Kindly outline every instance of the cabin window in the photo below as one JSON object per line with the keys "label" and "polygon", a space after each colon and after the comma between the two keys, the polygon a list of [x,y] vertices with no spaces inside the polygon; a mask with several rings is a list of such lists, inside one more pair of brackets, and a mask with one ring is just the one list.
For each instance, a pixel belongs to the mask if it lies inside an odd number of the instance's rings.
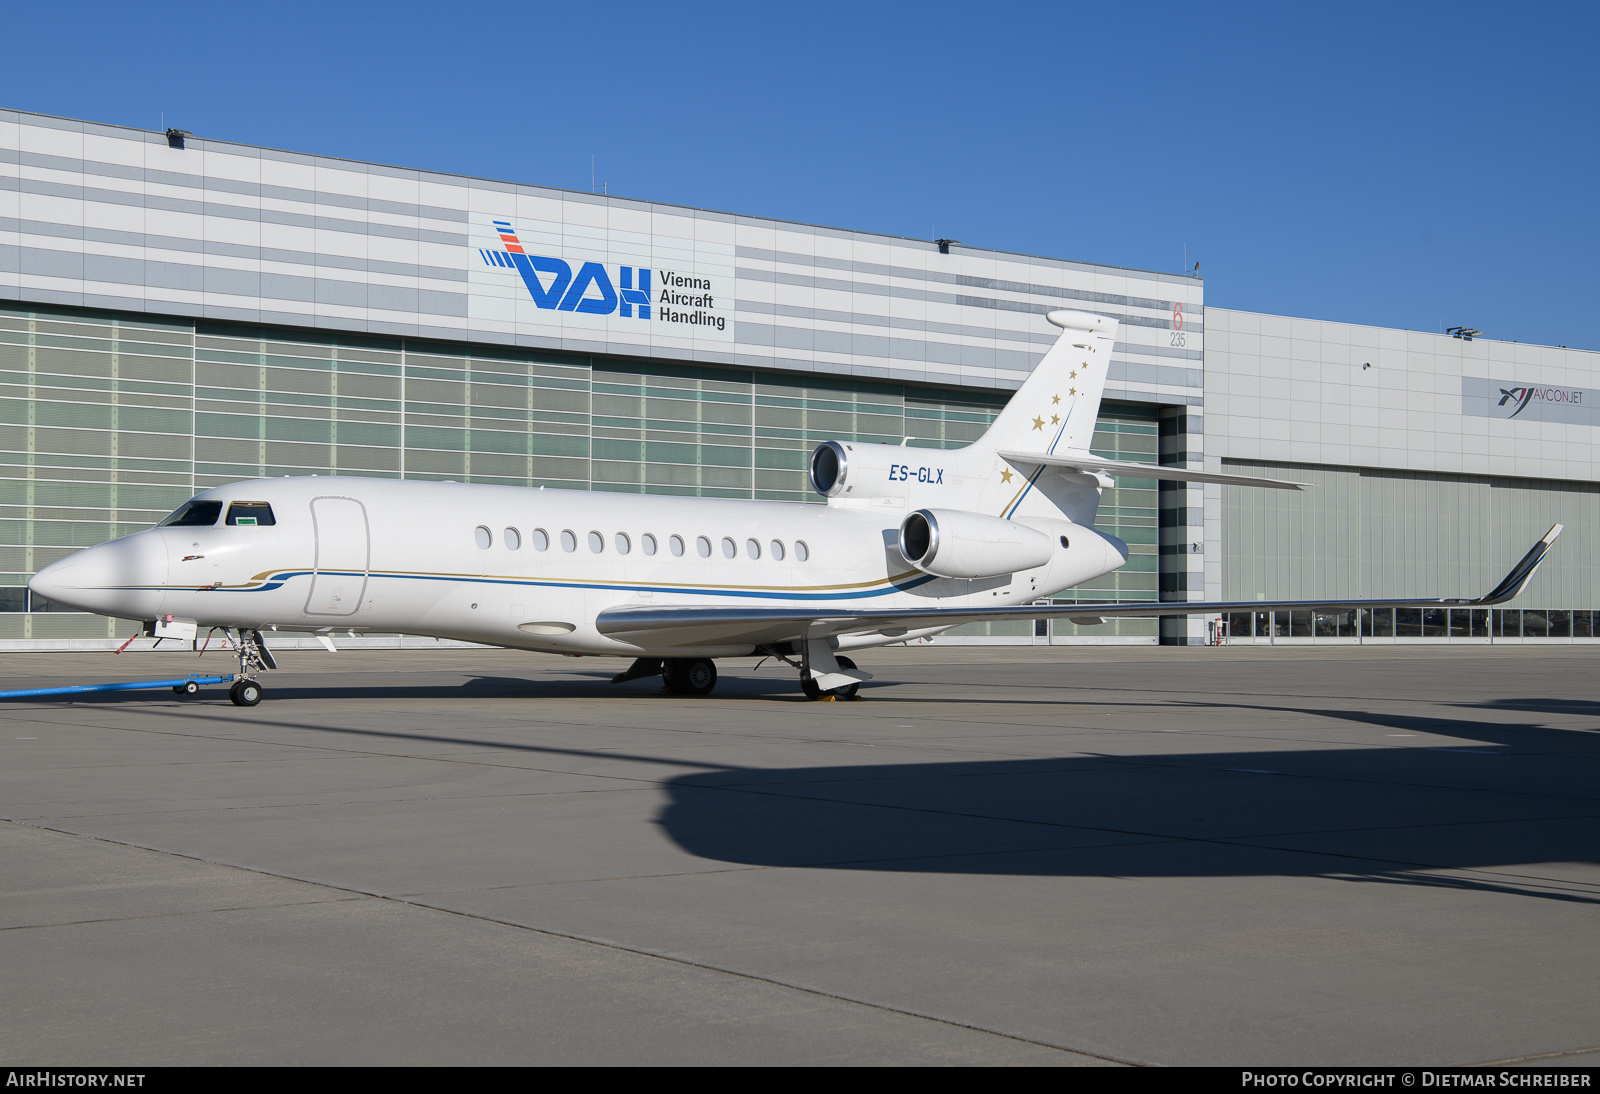
{"label": "cabin window", "polygon": [[625,533],[617,532],[614,539],[616,549],[619,554],[626,555],[630,553],[631,549],[631,542],[629,537]]}
{"label": "cabin window", "polygon": [[669,547],[672,555],[679,558],[685,554],[685,543],[681,536],[674,534],[669,538]]}
{"label": "cabin window", "polygon": [[761,558],[761,548],[759,543],[756,539],[752,538],[747,540],[746,547],[746,551],[749,558],[753,560]]}
{"label": "cabin window", "polygon": [[696,541],[697,551],[701,558],[709,558],[712,552],[712,548],[710,540],[704,536],[699,536]]}
{"label": "cabin window", "polygon": [[217,500],[191,499],[161,522],[157,526],[213,526],[222,512],[222,502]]}
{"label": "cabin window", "polygon": [[244,501],[230,503],[224,524],[232,526],[275,526],[275,520],[270,503]]}
{"label": "cabin window", "polygon": [[574,531],[570,530],[563,530],[561,534],[561,544],[563,550],[570,553],[576,550],[577,545],[577,541]]}
{"label": "cabin window", "polygon": [[488,549],[492,544],[492,532],[485,526],[478,526],[474,532],[475,541],[478,547],[482,549]]}
{"label": "cabin window", "polygon": [[785,555],[784,547],[781,541],[773,540],[770,544],[770,548],[772,559],[780,561],[784,559]]}
{"label": "cabin window", "polygon": [[547,532],[541,528],[535,528],[530,534],[530,542],[535,549],[542,552],[548,549],[549,545],[549,538]]}
{"label": "cabin window", "polygon": [[518,530],[512,527],[508,527],[503,530],[502,537],[502,541],[508,550],[516,550],[520,549],[521,543],[521,537]]}
{"label": "cabin window", "polygon": [[656,538],[652,535],[647,533],[641,536],[641,549],[646,556],[652,556],[656,553],[657,547]]}
{"label": "cabin window", "polygon": [[597,554],[602,553],[604,549],[604,538],[602,534],[597,531],[591,531],[587,537],[588,546],[591,552]]}
{"label": "cabin window", "polygon": [[806,562],[809,557],[809,549],[807,545],[804,541],[796,541],[794,545],[794,552],[796,560],[800,562]]}
{"label": "cabin window", "polygon": [[722,552],[725,558],[732,559],[736,557],[737,553],[737,546],[733,539],[729,537],[723,537],[721,541]]}

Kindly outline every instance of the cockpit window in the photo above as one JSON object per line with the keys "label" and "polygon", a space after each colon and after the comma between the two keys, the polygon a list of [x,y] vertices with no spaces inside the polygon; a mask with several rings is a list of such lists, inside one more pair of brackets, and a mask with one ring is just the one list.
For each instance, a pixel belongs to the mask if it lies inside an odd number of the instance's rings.
{"label": "cockpit window", "polygon": [[225,522],[226,525],[270,526],[276,524],[270,503],[251,501],[238,501],[230,504]]}
{"label": "cockpit window", "polygon": [[191,499],[168,517],[159,523],[158,527],[165,526],[213,526],[222,512],[222,502],[217,500]]}

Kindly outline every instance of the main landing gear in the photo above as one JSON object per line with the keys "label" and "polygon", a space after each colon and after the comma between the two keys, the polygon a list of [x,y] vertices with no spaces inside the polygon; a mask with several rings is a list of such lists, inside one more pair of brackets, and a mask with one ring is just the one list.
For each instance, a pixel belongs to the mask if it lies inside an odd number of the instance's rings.
{"label": "main landing gear", "polygon": [[668,659],[638,658],[628,669],[614,677],[612,682],[618,684],[637,679],[660,675],[667,690],[674,694],[684,696],[705,696],[713,690],[717,681],[717,672],[713,661],[705,658],[672,658]]}
{"label": "main landing gear", "polygon": [[[802,690],[808,700],[818,701],[826,697],[842,701],[855,700],[859,691],[859,681],[845,686],[824,690],[814,680],[807,676],[802,676],[801,681]],[[840,668],[854,671],[857,667],[854,661],[848,657],[835,655],[835,660]]]}
{"label": "main landing gear", "polygon": [[[858,672],[855,662],[847,657],[834,655],[825,643],[814,652],[804,646],[798,661],[792,656],[792,649],[781,647],[760,647],[759,652],[779,659],[800,671],[802,691],[809,700],[851,700],[857,698],[861,680],[870,679],[870,674]],[[638,658],[623,672],[611,679],[616,684],[660,675],[668,692],[681,696],[704,696],[710,694],[717,682],[717,671],[713,661],[707,658]]]}

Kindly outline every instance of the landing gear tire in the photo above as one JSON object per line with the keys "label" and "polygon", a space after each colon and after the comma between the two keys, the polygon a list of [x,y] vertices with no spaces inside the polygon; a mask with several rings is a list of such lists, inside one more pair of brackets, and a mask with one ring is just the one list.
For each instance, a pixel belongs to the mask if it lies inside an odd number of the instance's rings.
{"label": "landing gear tire", "polygon": [[696,659],[669,659],[663,662],[662,673],[665,686],[674,694],[686,696],[705,696],[713,690],[717,681],[717,674],[714,663],[710,659],[700,658]]}
{"label": "landing gear tire", "polygon": [[172,689],[175,694],[182,696],[193,696],[199,693],[200,689],[199,685],[195,682],[191,680],[181,685],[175,685]]}
{"label": "landing gear tire", "polygon": [[[830,696],[841,702],[856,698],[859,688],[859,683],[853,683],[849,685],[824,691],[809,676],[801,679],[802,691],[808,700],[817,701],[825,695]],[[855,670],[857,666],[853,660],[844,656],[836,656],[835,659],[841,669]]]}
{"label": "landing gear tire", "polygon": [[234,705],[244,707],[252,707],[259,704],[263,695],[261,686],[255,680],[243,680],[235,683],[230,689],[229,698]]}

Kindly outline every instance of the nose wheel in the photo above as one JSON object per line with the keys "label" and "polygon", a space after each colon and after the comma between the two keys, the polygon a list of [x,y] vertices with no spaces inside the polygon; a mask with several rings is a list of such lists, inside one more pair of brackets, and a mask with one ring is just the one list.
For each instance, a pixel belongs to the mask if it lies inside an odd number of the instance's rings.
{"label": "nose wheel", "polygon": [[229,691],[229,699],[235,706],[250,707],[258,705],[262,699],[263,689],[255,677],[258,673],[278,667],[258,630],[247,631],[241,628],[238,632],[236,647],[239,663],[238,678]]}

